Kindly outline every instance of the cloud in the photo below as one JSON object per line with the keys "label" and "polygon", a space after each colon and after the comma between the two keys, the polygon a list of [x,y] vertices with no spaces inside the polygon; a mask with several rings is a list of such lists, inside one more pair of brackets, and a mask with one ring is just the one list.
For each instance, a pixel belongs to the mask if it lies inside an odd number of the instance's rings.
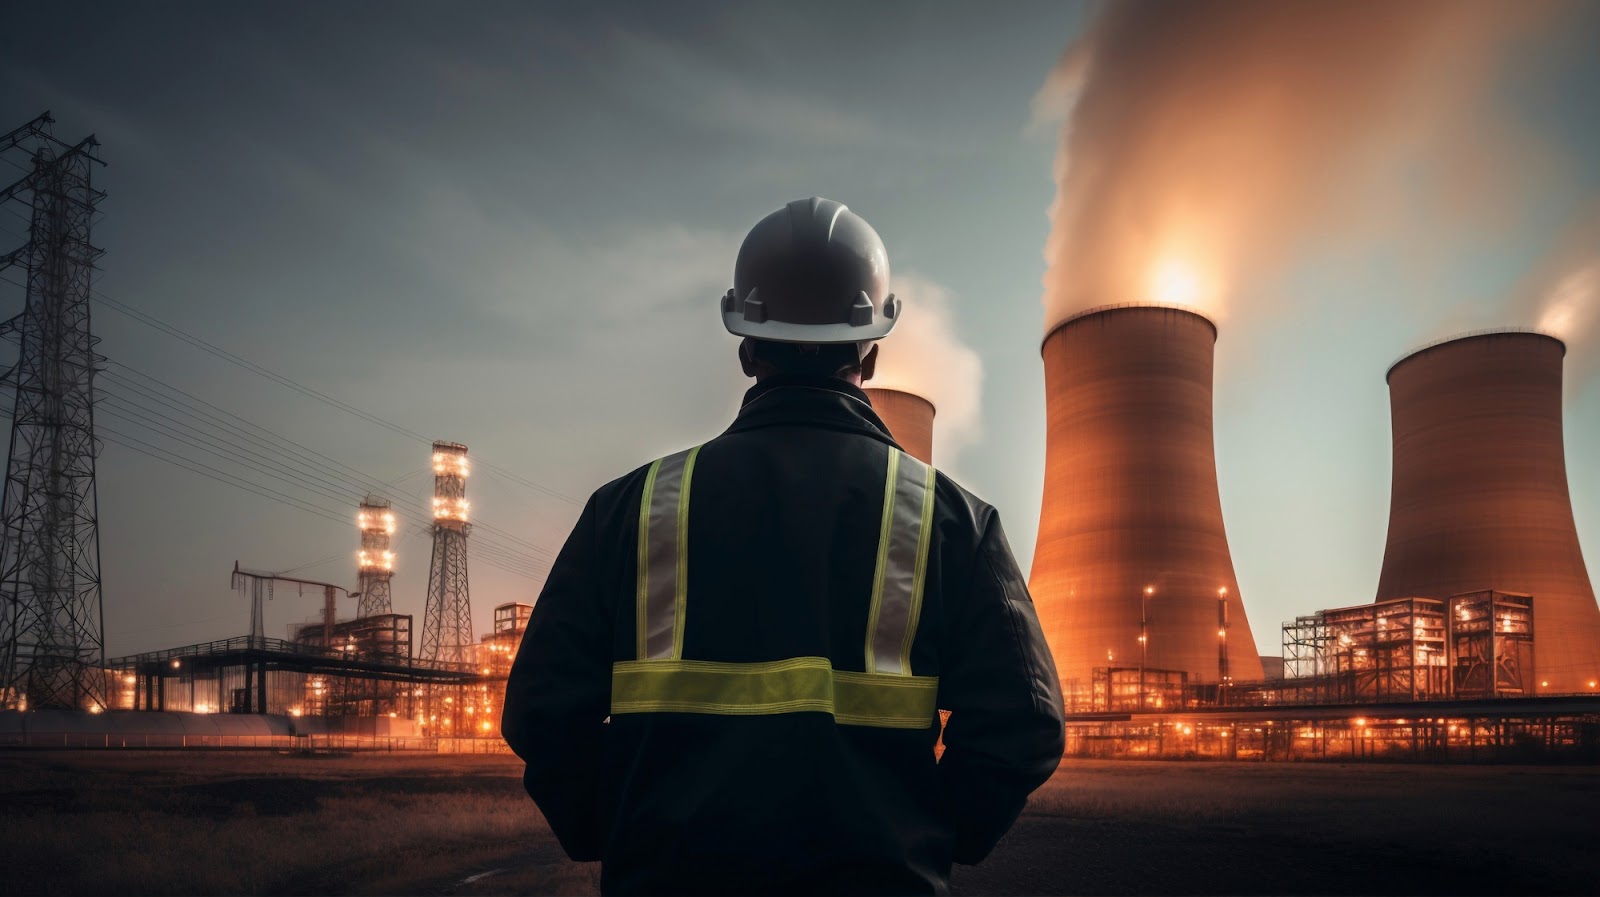
{"label": "cloud", "polygon": [[897,274],[893,280],[894,293],[906,303],[905,319],[880,343],[880,356],[872,386],[897,389],[925,397],[935,405],[935,446],[941,458],[954,458],[961,449],[976,442],[981,435],[980,401],[983,372],[982,360],[958,335],[953,311],[954,297],[948,289],[917,273]]}
{"label": "cloud", "polygon": [[1046,327],[1085,307],[1133,300],[1194,304],[1215,317],[1287,263],[1309,238],[1405,235],[1424,253],[1474,227],[1506,226],[1512,203],[1551,179],[1549,159],[1492,104],[1493,86],[1520,39],[1559,20],[1563,7],[1547,3],[1330,0],[1203,0],[1179,4],[1135,0],[1108,5],[1083,38],[1070,47],[1033,102],[1035,128],[1064,101],[1071,109],[1061,127],[1045,282]]}

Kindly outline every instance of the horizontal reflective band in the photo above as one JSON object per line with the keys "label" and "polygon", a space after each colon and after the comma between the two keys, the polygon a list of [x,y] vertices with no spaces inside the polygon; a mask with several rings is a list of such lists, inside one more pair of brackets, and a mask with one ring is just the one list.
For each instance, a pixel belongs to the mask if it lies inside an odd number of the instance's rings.
{"label": "horizontal reflective band", "polygon": [[616,662],[613,667],[611,714],[674,712],[742,716],[806,712],[830,713],[838,724],[888,728],[923,729],[932,725],[937,715],[938,677],[893,676],[833,670],[827,657],[801,657],[781,661],[745,664],[674,660]]}

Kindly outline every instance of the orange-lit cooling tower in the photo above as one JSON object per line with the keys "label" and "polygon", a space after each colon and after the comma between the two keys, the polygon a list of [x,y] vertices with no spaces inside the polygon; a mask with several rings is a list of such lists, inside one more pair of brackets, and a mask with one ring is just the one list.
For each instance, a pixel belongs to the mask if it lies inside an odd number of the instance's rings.
{"label": "orange-lit cooling tower", "polygon": [[1581,553],[1570,502],[1564,457],[1561,399],[1564,343],[1547,335],[1515,331],[1470,335],[1423,348],[1396,363],[1388,372],[1393,432],[1393,471],[1389,529],[1377,600],[1412,596],[1441,598],[1484,588],[1533,595],[1535,673],[1545,693],[1594,691],[1589,684],[1600,679],[1600,610]]}
{"label": "orange-lit cooling tower", "polygon": [[[1218,682],[1224,655],[1230,681],[1260,680],[1263,670],[1239,595],[1223,523],[1215,468],[1212,420],[1214,325],[1202,315],[1176,308],[1145,305],[1092,309],[1068,319],[1046,337],[1042,350],[1046,376],[1047,452],[1044,492],[1030,588],[1066,691],[1086,692],[1096,667],[1131,668],[1141,666],[1141,613],[1146,612],[1147,668],[1186,671],[1190,682]],[[1226,608],[1228,628],[1219,627],[1219,602]]]}
{"label": "orange-lit cooling tower", "polygon": [[888,428],[895,440],[906,452],[927,464],[932,464],[932,431],[935,408],[928,399],[896,389],[869,387],[865,388],[875,412]]}

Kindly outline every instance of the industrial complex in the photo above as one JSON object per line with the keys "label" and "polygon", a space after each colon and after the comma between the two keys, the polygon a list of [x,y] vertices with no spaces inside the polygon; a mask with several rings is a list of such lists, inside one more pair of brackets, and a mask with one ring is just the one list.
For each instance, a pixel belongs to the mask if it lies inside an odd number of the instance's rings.
{"label": "industrial complex", "polygon": [[[1213,368],[1219,327],[1200,312],[1171,305],[1134,303],[1088,309],[1057,323],[1043,340],[1047,462],[1030,587],[1067,700],[1068,754],[1140,758],[1488,760],[1512,757],[1600,759],[1600,609],[1582,556],[1568,492],[1561,406],[1565,344],[1550,335],[1519,330],[1474,333],[1420,348],[1388,370],[1393,430],[1393,478],[1388,539],[1375,595],[1281,623],[1277,653],[1263,654],[1235,573],[1220,502],[1213,435]],[[251,601],[249,633],[124,657],[105,655],[100,586],[95,375],[100,363],[89,321],[97,142],[57,140],[48,113],[0,138],[0,153],[18,149],[26,174],[0,195],[29,209],[29,242],[0,260],[26,272],[27,308],[2,326],[22,351],[6,380],[15,391],[0,533],[0,747],[317,747],[495,751],[506,680],[532,605],[501,603],[484,632],[474,628],[469,583],[472,455],[457,441],[431,445],[432,504],[414,509],[379,491],[349,501],[352,587],[235,562],[229,584]],[[910,455],[934,463],[934,403],[907,391],[871,388],[873,406]],[[393,596],[397,528],[425,525],[433,541],[421,621],[397,611]],[[275,638],[265,632],[262,602],[284,589],[321,598],[321,616]]]}
{"label": "industrial complex", "polygon": [[1211,425],[1214,324],[1196,312],[1160,304],[1094,308],[1063,321],[1044,341],[1048,425],[1045,493],[1030,587],[1056,659],[1067,703],[1069,755],[1305,759],[1378,757],[1421,760],[1571,756],[1600,760],[1600,611],[1582,559],[1567,486],[1561,415],[1563,343],[1548,335],[1517,330],[1477,332],[1423,347],[1390,367],[1394,470],[1388,541],[1377,594],[1371,603],[1316,611],[1282,624],[1280,655],[1258,657],[1229,554],[1218,496]]}

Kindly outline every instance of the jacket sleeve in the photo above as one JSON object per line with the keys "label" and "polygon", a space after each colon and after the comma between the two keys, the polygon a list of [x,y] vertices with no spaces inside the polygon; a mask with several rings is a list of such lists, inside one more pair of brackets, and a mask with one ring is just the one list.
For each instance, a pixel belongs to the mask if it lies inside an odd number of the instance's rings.
{"label": "jacket sleeve", "polygon": [[944,734],[945,749],[938,768],[955,835],[952,860],[972,865],[983,860],[1018,817],[1030,793],[1054,773],[1064,749],[1064,714],[1059,679],[1023,579],[996,516],[991,514],[976,553],[971,594],[953,597],[940,683],[940,707],[951,712]]}
{"label": "jacket sleeve", "polygon": [[592,497],[553,565],[532,612],[509,677],[502,718],[502,732],[510,747],[527,763],[523,782],[570,858],[579,861],[599,861],[603,842],[601,801],[606,719],[609,713],[612,645],[611,621],[598,586],[600,572],[595,531],[595,503]]}

